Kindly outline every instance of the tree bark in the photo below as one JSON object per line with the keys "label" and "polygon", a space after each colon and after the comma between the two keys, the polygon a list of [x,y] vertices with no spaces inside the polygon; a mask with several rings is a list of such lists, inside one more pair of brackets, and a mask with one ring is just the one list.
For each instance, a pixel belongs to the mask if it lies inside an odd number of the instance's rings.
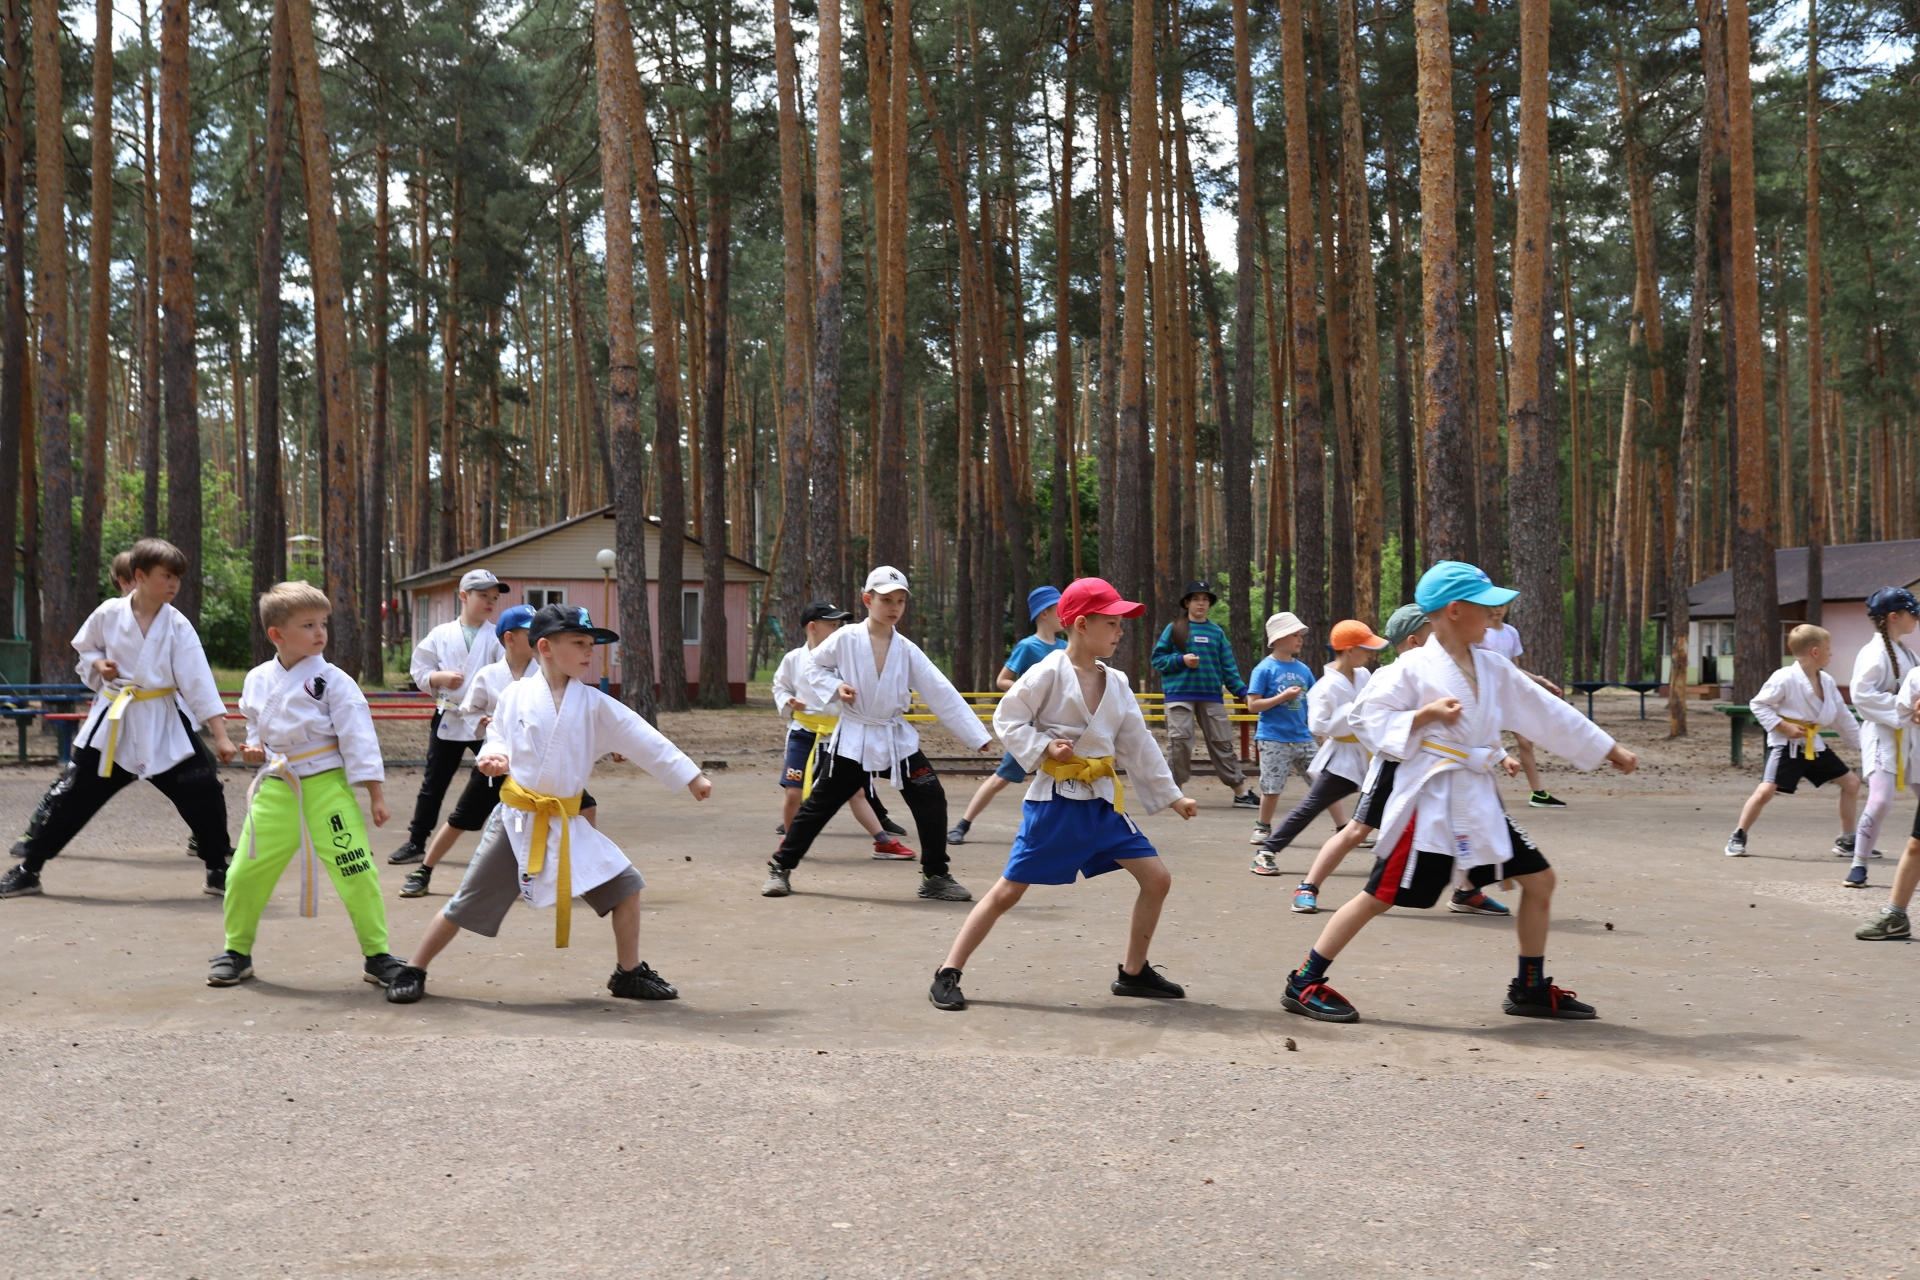
{"label": "tree bark", "polygon": [[[0,530],[12,531],[22,526],[21,479],[23,442],[28,435],[27,377],[28,343],[24,220],[25,200],[25,10],[28,0],[4,0],[4,137],[0,139],[0,243],[4,246],[6,281],[5,309],[0,318]],[[16,637],[12,603],[15,593],[16,557],[10,553],[0,556],[0,639]],[[30,540],[38,515],[30,506],[24,513],[24,524]],[[28,638],[37,649],[41,637],[30,632]]]}
{"label": "tree bark", "polygon": [[106,474],[114,162],[112,103],[114,76],[111,0],[96,0],[94,57],[91,176],[91,216],[89,258],[88,327],[85,415],[85,459],[82,482],[80,536],[75,558],[75,613],[90,609],[100,590],[102,522],[106,504]]}
{"label": "tree bark", "polygon": [[1318,374],[1319,360],[1309,128],[1306,100],[1304,47],[1305,28],[1300,0],[1281,0],[1282,64],[1288,192],[1287,210],[1288,278],[1294,406],[1295,536],[1295,575],[1294,608],[1308,628],[1306,646],[1324,641],[1329,620],[1326,613],[1327,568],[1324,493],[1324,454]]}
{"label": "tree bark", "polygon": [[[290,63],[287,0],[277,0],[273,13],[269,66],[255,342],[256,442],[252,515],[251,586],[254,600],[286,576],[286,526],[281,476],[280,403],[284,170],[287,135],[287,99]],[[249,609],[251,652],[256,663],[266,661],[275,653],[257,609]]]}
{"label": "tree bark", "polygon": [[1071,549],[1068,545],[1069,532],[1077,533],[1078,476],[1073,467],[1071,445],[1074,428],[1074,390],[1071,322],[1072,198],[1074,164],[1075,92],[1074,70],[1078,57],[1079,0],[1068,0],[1066,54],[1063,75],[1065,82],[1061,118],[1061,151],[1059,185],[1055,195],[1055,360],[1053,469],[1049,580],[1064,587],[1078,558],[1077,536]]}
{"label": "tree bark", "polygon": [[773,15],[775,42],[781,187],[783,274],[783,373],[780,391],[782,405],[780,450],[782,501],[778,556],[781,571],[778,585],[782,639],[789,648],[800,643],[800,618],[807,596],[809,570],[807,544],[809,426],[807,392],[808,293],[803,185],[805,178],[805,139],[799,112],[800,84],[789,0],[774,0]]}
{"label": "tree bark", "polygon": [[1671,672],[1668,704],[1670,737],[1683,737],[1688,733],[1686,697],[1688,689],[1690,611],[1689,588],[1693,576],[1692,545],[1694,515],[1695,462],[1708,299],[1711,216],[1711,177],[1714,164],[1715,139],[1711,128],[1702,127],[1694,225],[1694,247],[1687,350],[1677,458],[1675,532],[1669,576],[1669,628],[1671,640]]}
{"label": "tree bark", "polygon": [[464,137],[464,114],[458,105],[455,112],[455,150],[450,183],[448,216],[450,229],[445,276],[445,297],[441,319],[442,341],[439,495],[440,559],[452,559],[466,550],[461,530],[462,520],[461,451],[458,428],[459,420],[458,381],[463,351],[460,319],[465,182],[459,157]]}
{"label": "tree bark", "polygon": [[1100,352],[1099,430],[1096,447],[1099,501],[1097,529],[1100,573],[1112,580],[1119,537],[1117,485],[1117,424],[1120,362],[1120,296],[1114,228],[1115,184],[1119,123],[1108,0],[1090,0],[1090,19],[1095,45],[1098,92],[1096,119],[1099,217],[1097,232],[1100,281]]}
{"label": "tree bark", "polygon": [[[196,389],[195,292],[191,221],[192,155],[189,71],[189,33],[191,21],[188,0],[163,0],[161,11],[159,191],[161,245],[162,365],[167,445],[168,538],[185,554],[189,567],[173,605],[197,625],[202,593],[202,532],[201,457]],[[48,476],[48,500],[54,501],[55,477]]]}
{"label": "tree bark", "polygon": [[[1485,20],[1490,11],[1488,0],[1474,0],[1474,12],[1482,19],[1474,34],[1475,55],[1473,108],[1474,244],[1474,369],[1475,461],[1473,477],[1477,501],[1475,525],[1481,566],[1497,578],[1502,575],[1505,543],[1501,528],[1498,365],[1500,338],[1500,307],[1494,253],[1495,198],[1492,171],[1492,100]],[[1523,323],[1516,309],[1514,324]]]}
{"label": "tree bark", "polygon": [[[1223,494],[1228,572],[1229,631],[1241,669],[1250,671],[1255,653],[1250,581],[1254,556],[1251,494],[1257,309],[1257,187],[1256,126],[1253,113],[1252,44],[1247,0],[1233,0],[1231,11],[1233,45],[1236,154],[1238,169],[1236,197],[1236,289],[1233,331],[1235,341],[1231,417],[1220,415]],[[1273,387],[1276,400],[1282,389]]]}
{"label": "tree bark", "polygon": [[1384,487],[1381,472],[1381,438],[1377,308],[1362,109],[1357,0],[1336,0],[1339,30],[1339,78],[1342,107],[1342,194],[1345,204],[1345,234],[1349,241],[1348,359],[1350,416],[1353,439],[1353,523],[1355,569],[1355,617],[1369,620],[1378,616],[1382,545],[1384,541]]}
{"label": "tree bark", "polygon": [[[732,71],[732,27],[723,10],[718,21],[724,29],[709,38],[718,58],[710,87],[716,98],[708,113],[707,156],[707,227],[706,352],[702,482],[704,493],[702,529],[703,577],[699,671],[699,702],[702,707],[725,708],[730,704],[727,663],[728,640],[725,589],[727,550],[726,488],[727,372],[731,238],[730,176]],[[905,537],[904,511],[896,523]]]}
{"label": "tree bark", "polygon": [[[1151,558],[1141,559],[1139,532],[1125,525],[1151,516],[1148,476],[1141,463],[1147,451],[1146,360],[1146,299],[1149,288],[1148,213],[1147,203],[1149,178],[1158,147],[1153,0],[1133,0],[1128,138],[1130,182],[1126,186],[1123,217],[1125,269],[1115,487],[1116,541],[1112,580],[1124,594],[1149,588],[1154,568]],[[1133,670],[1144,669],[1148,643],[1144,627],[1136,629]]]}
{"label": "tree bark", "polygon": [[[907,124],[908,80],[911,71],[910,0],[891,0],[891,51],[888,57],[885,189],[874,191],[877,210],[884,210],[885,239],[878,247],[881,313],[881,411],[872,447],[876,449],[878,493],[903,497],[905,493],[905,326],[908,134]],[[904,509],[896,517],[874,520],[868,559],[910,572],[911,540]],[[880,38],[881,31],[869,30],[869,41]],[[870,97],[882,87],[870,85]]]}
{"label": "tree bark", "polygon": [[[31,33],[35,100],[38,272],[34,302],[39,337],[37,402],[41,523],[39,555],[43,608],[40,659],[59,667],[79,624],[73,572],[73,486],[67,377],[69,308],[65,214],[66,149],[62,122],[60,20],[55,0],[35,0]],[[183,583],[180,599],[184,602],[188,590]]]}
{"label": "tree bark", "polygon": [[413,572],[423,571],[433,562],[433,530],[429,384],[430,323],[427,285],[431,275],[431,243],[428,228],[428,191],[424,147],[415,148],[414,205],[414,248],[416,281],[413,315],[414,367],[412,404],[413,504]]}
{"label": "tree bark", "polygon": [[1824,546],[1827,536],[1827,460],[1822,303],[1822,236],[1820,202],[1819,53],[1817,8],[1809,6],[1807,69],[1806,292],[1808,423],[1807,569],[1806,620],[1819,626],[1823,615],[1824,577]]}
{"label": "tree bark", "polygon": [[841,0],[820,0],[818,11],[818,63],[815,184],[815,330],[808,537],[812,594],[842,601],[851,599],[852,580],[847,551],[841,532],[845,503],[841,431],[840,373],[843,319],[843,269],[841,168],[842,88]]}
{"label": "tree bark", "polygon": [[360,532],[363,552],[361,583],[364,604],[362,675],[376,683],[385,683],[384,608],[387,597],[384,580],[388,559],[387,530],[393,526],[389,516],[387,462],[390,427],[389,313],[390,219],[388,186],[389,148],[384,128],[376,137],[374,255],[370,302],[369,341],[371,360],[371,409],[366,450],[366,483],[368,518]]}
{"label": "tree bark", "polygon": [[159,520],[163,449],[161,391],[162,342],[160,324],[161,260],[153,58],[147,2],[140,0],[140,17],[143,47],[148,62],[142,76],[143,168],[142,204],[145,280],[142,335],[141,452],[144,477],[142,516],[143,537],[156,537],[161,533]]}

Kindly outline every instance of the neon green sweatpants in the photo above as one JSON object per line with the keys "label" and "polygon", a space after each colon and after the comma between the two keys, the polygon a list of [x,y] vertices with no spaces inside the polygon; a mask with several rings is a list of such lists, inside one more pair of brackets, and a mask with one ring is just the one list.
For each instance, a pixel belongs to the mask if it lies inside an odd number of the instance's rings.
{"label": "neon green sweatpants", "polygon": [[300,799],[285,780],[273,776],[262,783],[248,813],[228,874],[224,905],[226,948],[251,956],[262,914],[280,877],[301,849],[300,816],[301,798],[314,848],[348,913],[364,956],[380,955],[388,950],[388,926],[375,863],[369,853],[363,816],[344,769],[334,769],[300,779]]}

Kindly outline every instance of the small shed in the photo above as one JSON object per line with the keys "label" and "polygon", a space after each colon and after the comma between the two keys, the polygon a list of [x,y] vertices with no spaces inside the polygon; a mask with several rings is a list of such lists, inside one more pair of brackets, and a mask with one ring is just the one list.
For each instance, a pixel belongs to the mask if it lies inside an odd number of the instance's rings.
{"label": "small shed", "polygon": [[[414,639],[419,640],[434,626],[454,619],[458,610],[457,579],[470,568],[487,568],[511,588],[504,601],[538,607],[552,602],[586,606],[596,621],[619,630],[619,591],[616,573],[611,582],[597,565],[598,552],[615,547],[614,510],[608,505],[433,566],[397,581],[396,588],[411,595]],[[768,582],[767,573],[744,559],[726,556],[725,599],[729,699],[736,704],[745,702],[751,620],[750,587]],[[701,574],[703,550],[698,539],[684,537],[684,562],[687,574],[674,604],[681,614],[686,671],[698,674],[704,583]],[[657,519],[650,518],[645,551],[651,617],[660,618],[661,595],[657,578],[661,532]],[[621,683],[620,644],[615,644],[603,656],[604,674],[615,688]],[[657,672],[659,652],[657,630],[653,638]],[[690,680],[689,697],[697,690]]]}
{"label": "small shed", "polygon": [[[1834,656],[1830,671],[1844,691],[1859,650],[1877,638],[1865,611],[1865,599],[1886,585],[1913,587],[1920,582],[1920,539],[1827,546],[1822,553],[1822,624],[1833,636]],[[1731,569],[1695,584],[1689,591],[1689,684],[1732,684],[1735,655],[1735,632]],[[1769,672],[1785,659],[1785,631],[1807,618],[1807,547],[1776,549],[1777,590],[1782,630],[1780,653],[1764,658]]]}

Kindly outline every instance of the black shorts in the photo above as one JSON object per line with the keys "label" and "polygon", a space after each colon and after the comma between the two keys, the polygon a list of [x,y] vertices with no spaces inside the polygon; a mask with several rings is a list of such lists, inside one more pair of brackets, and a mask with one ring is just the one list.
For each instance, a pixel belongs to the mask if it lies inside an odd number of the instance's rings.
{"label": "black shorts", "polygon": [[[813,731],[795,728],[789,730],[785,745],[781,786],[792,788],[801,788],[804,782],[806,766],[809,758],[817,749],[818,737]],[[824,765],[816,765],[816,773],[824,771]]]}
{"label": "black shorts", "polygon": [[[1433,907],[1454,879],[1455,861],[1452,855],[1413,850],[1414,824],[1411,820],[1392,851],[1378,856],[1365,891],[1389,905],[1424,909]],[[1502,864],[1485,864],[1468,869],[1467,878],[1475,887],[1482,888],[1500,879],[1545,871],[1551,866],[1526,834],[1509,819],[1510,858]]]}
{"label": "black shorts", "polygon": [[[472,769],[453,810],[447,818],[447,825],[456,830],[469,832],[482,830],[499,802],[499,779],[489,778],[476,767]],[[584,810],[596,807],[597,801],[583,789],[580,808]]]}
{"label": "black shorts", "polygon": [[1846,776],[1852,770],[1833,749],[1819,749],[1811,761],[1804,759],[1803,743],[1769,746],[1762,781],[1774,783],[1781,794],[1794,794],[1802,779],[1817,787]]}
{"label": "black shorts", "polygon": [[1384,822],[1385,812],[1393,790],[1398,761],[1390,758],[1380,760],[1380,767],[1371,784],[1364,787],[1356,804],[1354,820],[1360,825],[1377,830]]}

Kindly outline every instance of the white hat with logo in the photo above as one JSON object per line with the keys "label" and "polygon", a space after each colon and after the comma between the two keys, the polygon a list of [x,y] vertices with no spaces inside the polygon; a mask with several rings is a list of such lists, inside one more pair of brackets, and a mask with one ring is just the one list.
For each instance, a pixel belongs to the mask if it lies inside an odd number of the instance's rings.
{"label": "white hat with logo", "polygon": [[897,591],[910,593],[910,587],[906,575],[895,567],[888,565],[882,565],[874,568],[867,577],[862,593],[881,594]]}

